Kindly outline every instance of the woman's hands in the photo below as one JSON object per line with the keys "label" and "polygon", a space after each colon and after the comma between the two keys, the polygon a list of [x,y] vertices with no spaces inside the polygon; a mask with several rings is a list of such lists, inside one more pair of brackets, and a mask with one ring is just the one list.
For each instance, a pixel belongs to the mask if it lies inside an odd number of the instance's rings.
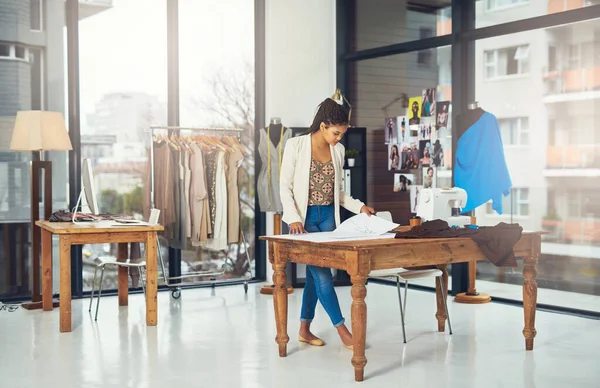
{"label": "woman's hands", "polygon": [[375,214],[375,210],[373,208],[366,205],[365,205],[361,207],[360,213],[365,213],[370,216],[370,215]]}
{"label": "woman's hands", "polygon": [[300,234],[307,233],[307,232],[304,228],[302,223],[300,222],[294,222],[289,225],[290,230],[289,233],[292,234]]}

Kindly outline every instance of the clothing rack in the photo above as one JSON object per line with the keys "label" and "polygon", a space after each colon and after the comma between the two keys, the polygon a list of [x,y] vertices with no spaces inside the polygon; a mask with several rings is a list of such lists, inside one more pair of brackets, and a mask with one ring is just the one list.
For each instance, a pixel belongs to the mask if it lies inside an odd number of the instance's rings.
{"label": "clothing rack", "polygon": [[[154,136],[157,131],[167,131],[167,136],[169,136],[174,132],[188,131],[196,134],[212,136],[221,135],[225,133],[236,134],[239,141],[242,130],[237,128],[211,128],[189,127],[167,126],[150,126],[150,158],[151,172],[150,176],[151,180],[150,185],[150,208],[155,209],[155,177],[154,154]],[[214,271],[200,271],[188,273],[181,276],[171,277],[167,276],[160,246],[160,242],[157,239],[159,257],[165,283],[171,289],[173,299],[178,299],[181,294],[181,280],[194,277],[208,277],[211,279],[186,283],[186,285],[211,284],[213,287],[218,283],[224,283],[235,282],[235,280],[216,280],[216,276],[223,275],[225,271],[216,272]],[[245,251],[247,266],[246,276],[243,281],[245,294],[248,290],[248,282],[251,277],[251,265],[248,250],[248,245],[240,221],[240,232]],[[225,265],[229,259],[227,254],[225,256]],[[176,284],[172,281],[178,281]],[[240,217],[242,213],[240,209]]]}

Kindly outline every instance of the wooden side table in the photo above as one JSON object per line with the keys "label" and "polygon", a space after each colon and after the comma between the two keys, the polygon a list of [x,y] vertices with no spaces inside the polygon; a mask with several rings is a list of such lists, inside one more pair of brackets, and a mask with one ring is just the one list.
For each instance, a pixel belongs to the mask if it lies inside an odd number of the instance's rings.
{"label": "wooden side table", "polygon": [[[65,222],[36,221],[36,225],[42,229],[42,302],[44,311],[51,311],[53,307],[52,298],[52,235],[57,235],[59,239],[60,290],[59,295],[60,307],[60,332],[70,332],[72,327],[71,300],[71,245],[114,243],[119,243],[118,257],[122,259],[128,243],[137,242],[142,242],[146,244],[147,283],[146,288],[146,322],[148,326],[157,326],[157,285],[158,281],[157,266],[157,233],[165,229],[160,225],[95,226],[91,224],[77,224]],[[119,305],[125,307],[128,303],[128,282],[127,269],[123,268],[118,271],[118,285]]]}

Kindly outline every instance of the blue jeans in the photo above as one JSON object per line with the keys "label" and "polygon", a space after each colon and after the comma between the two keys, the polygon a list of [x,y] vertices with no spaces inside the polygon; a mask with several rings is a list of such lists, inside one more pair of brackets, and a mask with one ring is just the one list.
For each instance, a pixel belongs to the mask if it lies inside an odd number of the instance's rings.
{"label": "blue jeans", "polygon": [[[306,281],[303,294],[300,322],[311,322],[314,317],[317,300],[319,300],[330,318],[332,323],[336,327],[341,326],[345,321],[342,315],[338,299],[334,287],[331,269],[322,267],[307,265],[306,270]],[[335,204],[324,206],[308,206],[304,228],[308,232],[322,232],[333,231],[335,228]]]}

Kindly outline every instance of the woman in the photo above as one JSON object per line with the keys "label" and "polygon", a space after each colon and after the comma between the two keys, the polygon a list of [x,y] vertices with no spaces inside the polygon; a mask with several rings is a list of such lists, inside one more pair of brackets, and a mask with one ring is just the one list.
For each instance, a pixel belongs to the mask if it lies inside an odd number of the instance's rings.
{"label": "woman", "polygon": [[[374,209],[353,198],[342,190],[342,176],[345,148],[339,143],[348,128],[349,111],[328,97],[319,106],[311,126],[304,135],[289,139],[286,144],[283,156],[280,181],[280,192],[283,209],[283,221],[288,224],[290,234],[333,231],[340,222],[339,205],[354,213],[365,213],[369,215],[374,213]],[[310,332],[310,325],[314,317],[317,300],[321,303],[338,333],[342,342],[347,348],[352,349],[352,335],[346,326],[333,285],[333,278],[330,268],[307,265],[305,285],[303,295],[300,320],[299,341],[318,346],[324,345],[323,341]]]}
{"label": "woman", "polygon": [[419,162],[419,166],[422,167],[430,166],[431,161],[430,157],[429,148],[425,147],[423,153],[423,157],[421,158]]}
{"label": "woman", "polygon": [[390,159],[391,161],[390,166],[390,170],[398,170],[399,168],[400,162],[400,158],[398,149],[397,145],[393,145],[391,148],[391,152]]}

